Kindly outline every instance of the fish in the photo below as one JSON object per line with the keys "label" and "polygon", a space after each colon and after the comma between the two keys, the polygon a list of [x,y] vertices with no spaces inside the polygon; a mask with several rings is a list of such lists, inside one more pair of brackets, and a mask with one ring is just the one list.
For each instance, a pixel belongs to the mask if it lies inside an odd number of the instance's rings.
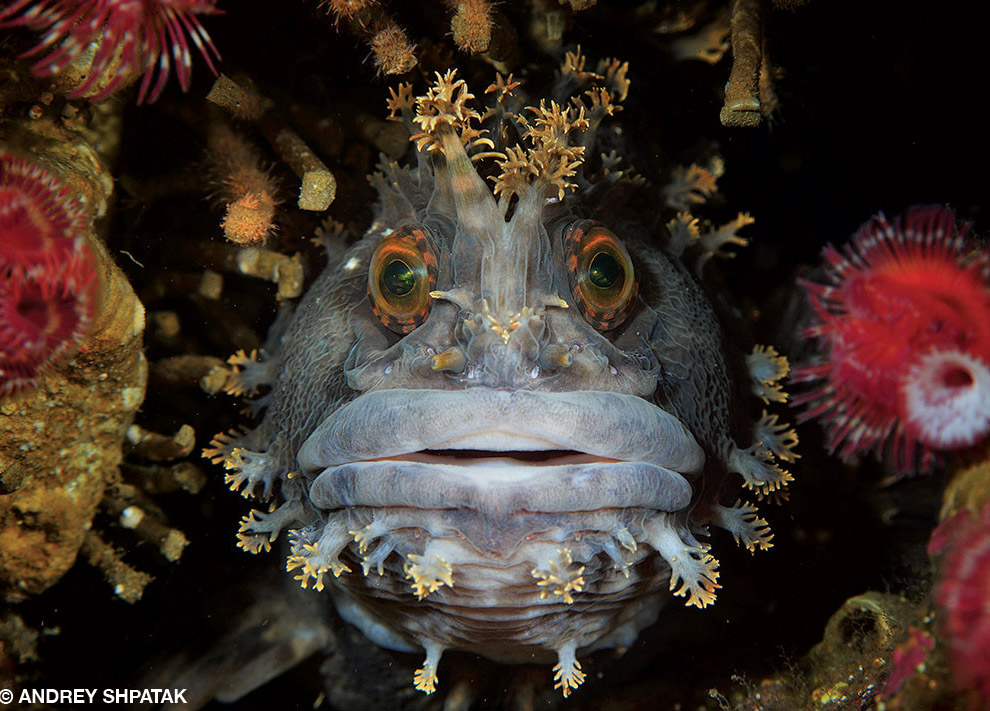
{"label": "fish", "polygon": [[658,231],[624,199],[644,184],[613,152],[594,153],[611,133],[602,124],[620,109],[629,89],[628,65],[609,58],[589,72],[580,53],[568,53],[550,99],[527,103],[514,77],[496,76],[483,114],[465,80],[448,70],[417,98],[407,83],[389,93],[390,116],[407,124],[416,153],[411,165],[385,162],[370,180],[379,193],[373,223],[362,237],[346,248],[328,239],[328,262],[295,309],[279,315],[263,353],[237,355],[230,390],[243,394],[269,388],[252,406],[265,414],[255,429],[218,434],[204,455],[225,466],[230,487],[270,504],[241,520],[238,545],[250,552],[266,551],[283,534],[290,544],[286,566],[301,584],[328,594],[339,615],[381,648],[426,655],[412,682],[427,695],[437,690],[440,657],[447,649],[476,653],[501,664],[553,663],[553,685],[566,697],[587,678],[578,657],[631,644],[673,596],[701,609],[713,603],[720,587],[709,527],[723,528],[750,551],[772,547],[770,527],[751,502],[729,495],[731,474],[756,498],[772,496],[792,480],[780,463],[794,461],[797,435],[772,414],[750,417],[749,405],[782,401],[787,361],[771,347],[757,346],[747,355],[728,336],[696,270],[725,243],[740,243],[733,226],[705,233],[686,210]]}

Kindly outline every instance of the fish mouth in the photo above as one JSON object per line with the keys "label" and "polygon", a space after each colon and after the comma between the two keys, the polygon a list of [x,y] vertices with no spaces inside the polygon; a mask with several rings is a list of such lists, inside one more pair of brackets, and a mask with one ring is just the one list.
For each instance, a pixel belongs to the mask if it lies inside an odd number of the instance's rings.
{"label": "fish mouth", "polygon": [[426,509],[466,509],[493,515],[522,512],[555,513],[638,507],[677,512],[691,504],[692,482],[700,476],[705,460],[703,449],[679,419],[640,397],[616,393],[593,391],[547,392],[476,388],[457,391],[398,389],[369,392],[337,409],[321,423],[301,447],[297,460],[310,480],[310,501],[326,511],[350,507],[410,507]]}

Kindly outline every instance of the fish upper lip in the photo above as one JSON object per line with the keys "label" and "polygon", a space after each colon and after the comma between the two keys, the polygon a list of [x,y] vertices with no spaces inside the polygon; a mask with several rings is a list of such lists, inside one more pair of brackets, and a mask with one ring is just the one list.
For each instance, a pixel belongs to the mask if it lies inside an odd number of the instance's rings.
{"label": "fish upper lip", "polygon": [[498,452],[556,450],[569,451],[606,460],[650,464],[672,470],[691,480],[699,475],[705,462],[704,451],[679,419],[640,397],[611,392],[593,391],[548,392],[520,390],[499,390],[480,387],[462,390],[399,389],[381,390],[363,394],[334,411],[319,425],[301,447],[297,459],[304,472],[311,476],[329,467],[394,458],[430,450],[484,450],[496,458]]}

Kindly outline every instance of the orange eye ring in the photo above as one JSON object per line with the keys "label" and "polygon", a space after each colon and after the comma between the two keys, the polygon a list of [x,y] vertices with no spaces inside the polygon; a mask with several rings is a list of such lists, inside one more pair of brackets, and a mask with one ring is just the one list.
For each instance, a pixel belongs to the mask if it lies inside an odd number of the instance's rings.
{"label": "orange eye ring", "polygon": [[631,259],[623,243],[609,230],[599,223],[589,220],[574,223],[564,234],[564,249],[570,289],[577,305],[583,316],[598,330],[606,331],[616,327],[624,321],[637,293],[637,285]]}
{"label": "orange eye ring", "polygon": [[423,228],[412,226],[404,226],[384,239],[372,255],[368,276],[368,290],[373,312],[386,328],[401,334],[409,333],[424,322],[429,314],[433,301],[429,293],[435,289],[438,269],[438,261]]}

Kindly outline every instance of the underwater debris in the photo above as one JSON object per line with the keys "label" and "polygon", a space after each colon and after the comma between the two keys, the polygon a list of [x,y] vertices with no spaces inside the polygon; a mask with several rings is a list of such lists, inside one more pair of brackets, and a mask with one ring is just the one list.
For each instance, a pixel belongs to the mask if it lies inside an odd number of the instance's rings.
{"label": "underwater debris", "polygon": [[843,456],[887,450],[889,463],[895,472],[929,471],[941,453],[974,446],[990,434],[990,251],[969,240],[966,226],[957,224],[954,212],[946,206],[916,207],[889,221],[882,213],[863,225],[842,252],[829,245],[824,252],[828,284],[803,282],[819,322],[802,334],[818,341],[819,354],[811,363],[796,369],[791,382],[817,382],[815,389],[794,399],[793,404],[807,406],[798,421],[821,418],[828,432],[828,449]]}
{"label": "underwater debris", "polygon": [[751,127],[759,125],[763,116],[763,109],[760,99],[760,73],[766,70],[764,66],[763,10],[761,0],[734,0],[732,4],[730,25],[731,29],[732,67],[726,88],[724,105],[720,113],[722,125],[736,127]]}
{"label": "underwater debris", "polygon": [[6,608],[0,615],[0,684],[5,688],[22,688],[31,682],[40,660],[39,645],[42,632],[33,627],[11,608]]}
{"label": "underwater debris", "polygon": [[[681,61],[688,60],[702,61],[714,65],[721,61],[725,54],[730,48],[729,12],[727,9],[718,13],[715,19],[698,30],[695,34],[677,38],[671,44],[670,49],[675,58]],[[665,26],[662,32],[679,31]]]}
{"label": "underwater debris", "polygon": [[146,587],[154,579],[149,574],[136,570],[122,560],[120,553],[111,545],[102,539],[96,531],[91,530],[86,533],[79,552],[93,566],[99,569],[112,587],[115,595],[125,601],[132,604],[140,600]]}
{"label": "underwater debris", "polygon": [[214,182],[218,187],[226,212],[220,225],[227,240],[240,245],[263,244],[275,230],[274,218],[278,199],[278,183],[262,165],[260,155],[250,143],[223,121],[215,120],[209,127],[207,133],[207,157],[215,173]]}
{"label": "underwater debris", "polygon": [[415,53],[416,46],[410,41],[405,30],[399,25],[381,4],[380,0],[323,0],[320,5],[325,5],[329,14],[333,15],[337,23],[343,22],[351,33],[366,42],[372,51],[376,68],[382,74],[402,74],[414,68],[418,62]]}
{"label": "underwater debris", "polygon": [[719,708],[728,711],[812,711],[816,709],[835,709],[843,711],[863,711],[870,709],[917,711],[934,707],[889,705],[891,699],[881,699],[880,695],[894,658],[909,621],[918,617],[918,605],[898,595],[869,591],[848,599],[828,619],[821,640],[802,658],[790,663],[787,670],[755,682],[738,676],[731,677],[737,686],[729,696],[732,702],[715,689],[710,690],[711,697],[719,700]]}
{"label": "underwater debris", "polygon": [[[327,210],[336,195],[336,181],[332,173],[276,111],[274,103],[260,94],[248,81],[239,83],[221,74],[206,99],[227,110],[235,117],[255,122],[273,149],[301,180],[297,205],[299,209],[318,212]],[[237,193],[252,193],[257,196],[249,200],[249,207],[255,214],[262,213],[261,193],[273,195],[275,187],[268,176],[258,166],[258,160],[242,147],[237,150],[237,160],[228,166],[234,169],[248,168],[250,177],[244,186],[238,185]],[[212,140],[222,142],[216,149],[222,151],[224,144],[235,138],[228,133],[217,133]],[[219,160],[227,160],[221,153]]]}
{"label": "underwater debris", "polygon": [[126,442],[129,448],[128,452],[147,460],[159,462],[180,459],[189,455],[195,444],[195,432],[191,426],[183,425],[175,434],[170,436],[146,430],[138,425],[134,424],[129,427],[126,434]]}
{"label": "underwater debris", "polygon": [[221,271],[260,278],[274,283],[278,287],[277,295],[278,299],[289,299],[298,297],[302,293],[303,281],[303,266],[299,254],[291,257],[272,250],[255,247],[239,247],[231,245],[208,243],[194,244],[190,249],[203,264]]}
{"label": "underwater debris", "polygon": [[487,50],[491,41],[491,37],[493,21],[492,14],[492,7],[489,0],[448,0],[449,4],[456,10],[451,20],[451,31],[455,44],[465,52],[476,54]]}
{"label": "underwater debris", "polygon": [[125,481],[132,482],[141,491],[149,495],[163,494],[184,491],[191,494],[198,494],[206,483],[206,475],[196,464],[187,461],[170,464],[150,465],[142,465],[131,462],[125,462],[121,465]]}
{"label": "underwater debris", "polygon": [[218,13],[215,0],[136,0],[132,2],[102,2],[98,0],[16,0],[0,11],[0,28],[25,27],[44,34],[40,43],[20,56],[35,59],[31,72],[40,77],[67,78],[68,97],[102,101],[143,74],[137,102],[155,102],[162,93],[173,65],[182,90],[187,91],[191,82],[192,63],[190,43],[197,48],[213,74],[220,55],[197,16]]}

